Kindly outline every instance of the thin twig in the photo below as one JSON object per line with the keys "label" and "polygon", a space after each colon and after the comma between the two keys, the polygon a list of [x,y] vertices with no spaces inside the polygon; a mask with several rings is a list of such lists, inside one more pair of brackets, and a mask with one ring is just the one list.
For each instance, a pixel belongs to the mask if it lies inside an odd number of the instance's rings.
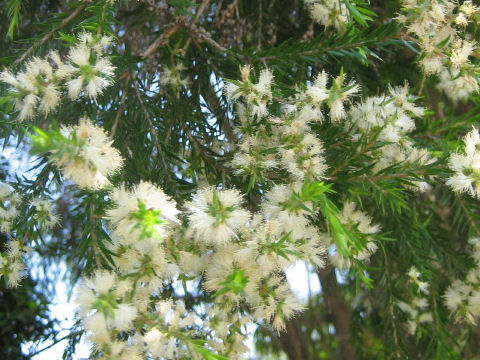
{"label": "thin twig", "polygon": [[224,166],[215,160],[210,157],[205,151],[202,146],[202,145],[191,133],[188,127],[183,123],[182,122],[182,127],[184,130],[191,143],[194,148],[201,156],[204,161],[207,162],[222,173],[222,176],[223,174],[231,172],[229,168]]}
{"label": "thin twig", "polygon": [[[363,176],[359,176],[350,178],[349,181],[367,181],[388,180],[398,178],[405,178],[412,177],[412,175],[403,173],[401,174],[393,174],[374,176],[366,176],[368,175]],[[423,171],[419,171],[415,174],[422,175],[426,172]]]}
{"label": "thin twig", "polygon": [[41,349],[36,351],[33,353],[28,355],[29,358],[32,358],[37,355],[45,351],[59,343],[64,340],[69,338],[73,337],[82,332],[83,331],[78,331],[76,332],[70,333],[58,339],[56,339],[50,344]]}
{"label": "thin twig", "polygon": [[476,224],[476,223],[474,220],[470,215],[468,210],[464,204],[462,199],[460,198],[458,198],[458,199],[460,206],[464,212],[473,229],[474,230],[476,235],[478,236],[480,235],[480,231]]}
{"label": "thin twig", "polygon": [[42,45],[54,35],[57,31],[61,29],[67,25],[77,16],[83,11],[86,5],[82,5],[78,7],[67,17],[57,26],[44,36],[40,41],[35,43],[16,60],[13,64],[15,66],[19,64],[25,60],[25,59],[33,50]]}
{"label": "thin twig", "polygon": [[118,126],[119,120],[124,108],[124,105],[128,89],[128,85],[130,84],[131,77],[131,73],[127,73],[125,81],[125,85],[122,91],[122,95],[119,108],[116,115],[113,126],[112,126],[109,138],[111,140],[113,140],[116,130]]}
{"label": "thin twig", "polygon": [[94,259],[96,264],[98,268],[101,268],[101,263],[98,245],[98,238],[96,234],[95,224],[96,226],[95,213],[94,215],[95,209],[94,203],[95,202],[91,201],[90,206],[90,235],[93,241]]}
{"label": "thin twig", "polygon": [[365,148],[360,151],[350,158],[344,163],[332,171],[332,173],[327,177],[332,177],[342,169],[346,167],[351,161],[364,154],[368,152],[377,142],[375,140],[366,145]]}

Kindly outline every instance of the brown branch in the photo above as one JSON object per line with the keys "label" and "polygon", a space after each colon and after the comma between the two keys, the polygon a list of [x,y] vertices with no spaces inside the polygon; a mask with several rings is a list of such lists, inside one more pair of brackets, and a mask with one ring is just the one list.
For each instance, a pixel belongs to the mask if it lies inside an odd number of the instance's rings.
{"label": "brown branch", "polygon": [[182,27],[182,23],[175,23],[169,30],[161,34],[141,55],[144,59],[145,58],[153,54],[159,47],[167,45],[171,36],[172,36]]}
{"label": "brown branch", "polygon": [[212,38],[205,29],[202,28],[193,24],[185,24],[185,27],[189,33],[195,37],[197,39],[207,43],[211,45],[217,49],[222,52],[226,52],[229,50],[228,49],[219,44],[214,40]]}
{"label": "brown branch", "polygon": [[[203,1],[198,8],[194,18],[192,24],[196,24],[200,18],[200,17],[207,8],[210,2],[210,0],[203,0]],[[189,47],[191,43],[192,38],[188,38],[186,43],[184,47],[184,52],[186,52]]]}
{"label": "brown branch", "polygon": [[322,295],[332,318],[339,344],[341,359],[346,360],[356,360],[355,350],[351,340],[351,332],[350,327],[351,317],[350,310],[344,299],[337,282],[333,266],[328,266],[325,268],[317,271],[321,283]]}
{"label": "brown branch", "polygon": [[199,22],[198,21],[200,17],[206,9],[210,2],[210,0],[203,0],[203,1],[198,8],[197,12],[195,15],[195,19],[194,17],[193,23]]}
{"label": "brown branch", "polygon": [[35,43],[16,60],[13,64],[15,66],[25,60],[25,59],[33,50],[42,45],[56,33],[59,30],[67,25],[77,16],[83,11],[86,5],[82,5],[78,7],[67,17],[57,26],[44,36],[42,38],[40,41]]}

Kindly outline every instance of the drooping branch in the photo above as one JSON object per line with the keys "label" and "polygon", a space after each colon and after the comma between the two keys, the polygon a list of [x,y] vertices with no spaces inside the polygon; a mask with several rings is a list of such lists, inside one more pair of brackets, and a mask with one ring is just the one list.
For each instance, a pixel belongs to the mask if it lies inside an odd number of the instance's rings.
{"label": "drooping branch", "polygon": [[42,45],[47,41],[59,30],[63,28],[67,25],[76,17],[83,11],[86,5],[82,5],[78,7],[67,17],[57,26],[41,38],[40,41],[36,42],[29,48],[18,58],[14,61],[13,65],[15,66],[23,62],[33,51],[33,50]]}
{"label": "drooping branch", "polygon": [[144,58],[148,57],[149,56],[155,52],[159,47],[164,46],[169,42],[170,37],[174,35],[182,26],[182,24],[180,23],[175,23],[169,30],[163,33],[140,55]]}

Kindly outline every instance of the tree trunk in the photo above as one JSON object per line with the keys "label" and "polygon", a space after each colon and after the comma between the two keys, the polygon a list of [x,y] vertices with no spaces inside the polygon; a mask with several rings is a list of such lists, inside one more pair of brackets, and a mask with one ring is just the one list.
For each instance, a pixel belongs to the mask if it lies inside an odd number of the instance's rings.
{"label": "tree trunk", "polygon": [[344,360],[356,360],[355,350],[351,341],[350,324],[351,317],[350,310],[343,297],[337,282],[334,270],[331,266],[325,268],[318,271],[322,289],[322,294],[323,296],[333,322],[339,343],[341,359]]}
{"label": "tree trunk", "polygon": [[280,345],[282,349],[288,356],[290,360],[308,360],[308,350],[303,338],[302,337],[302,332],[300,327],[300,323],[299,319],[293,318],[286,321],[286,329],[279,334],[279,339]]}

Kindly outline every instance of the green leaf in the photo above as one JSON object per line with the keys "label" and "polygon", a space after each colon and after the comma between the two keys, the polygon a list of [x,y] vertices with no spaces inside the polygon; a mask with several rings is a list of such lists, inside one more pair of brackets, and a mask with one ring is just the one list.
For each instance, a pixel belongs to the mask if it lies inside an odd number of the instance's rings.
{"label": "green leaf", "polygon": [[197,353],[207,360],[229,360],[228,358],[214,353],[210,350],[205,348],[202,346],[205,341],[201,340],[190,340],[189,342],[192,349]]}
{"label": "green leaf", "polygon": [[249,277],[245,276],[244,271],[239,269],[235,269],[230,275],[228,275],[225,281],[219,283],[223,288],[217,291],[213,296],[217,297],[227,293],[231,291],[236,294],[244,294],[244,288],[249,281]]}
{"label": "green leaf", "polygon": [[7,9],[7,15],[10,19],[10,22],[9,27],[7,33],[8,36],[13,39],[13,34],[14,36],[15,29],[18,29],[19,23],[19,19],[22,7],[22,0],[8,0]]}
{"label": "green leaf", "polygon": [[351,4],[350,1],[351,0],[343,0],[344,3],[349,11],[350,15],[361,25],[363,26],[367,26],[367,22],[366,21],[367,19],[371,20],[372,19],[368,17],[363,15],[357,10],[356,6]]}
{"label": "green leaf", "polygon": [[153,209],[147,209],[146,205],[139,199],[137,199],[138,205],[139,210],[135,212],[131,212],[130,216],[138,221],[138,224],[134,227],[140,228],[141,234],[141,238],[147,238],[156,237],[160,235],[156,229],[157,226],[166,223],[163,219],[160,218],[161,211]]}

